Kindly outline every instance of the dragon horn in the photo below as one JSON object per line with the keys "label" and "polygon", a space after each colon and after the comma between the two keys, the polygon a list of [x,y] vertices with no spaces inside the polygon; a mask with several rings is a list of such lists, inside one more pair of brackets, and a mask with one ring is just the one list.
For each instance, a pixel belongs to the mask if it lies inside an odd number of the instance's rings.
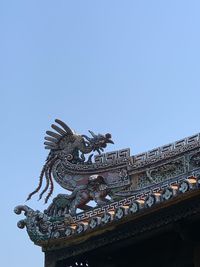
{"label": "dragon horn", "polygon": [[53,124],[50,126],[60,134],[62,135],[66,135],[66,132],[57,126],[58,125]]}
{"label": "dragon horn", "polygon": [[58,134],[51,131],[46,131],[46,134],[57,139],[58,141],[61,137],[62,136]]}
{"label": "dragon horn", "polygon": [[91,138],[87,137],[89,136],[83,135],[81,136],[84,137],[86,140],[91,141]]}
{"label": "dragon horn", "polygon": [[89,132],[92,136],[93,137],[95,138],[96,137],[98,136],[94,134],[94,131],[93,133],[90,129]]}
{"label": "dragon horn", "polygon": [[44,139],[51,142],[56,143],[58,142],[58,140],[54,138],[46,136],[45,137]]}
{"label": "dragon horn", "polygon": [[45,141],[44,144],[45,145],[52,147],[57,147],[57,145],[55,143],[51,142],[49,142]]}
{"label": "dragon horn", "polygon": [[57,123],[64,128],[65,131],[70,134],[73,134],[72,130],[62,121],[58,119],[55,119],[56,124]]}

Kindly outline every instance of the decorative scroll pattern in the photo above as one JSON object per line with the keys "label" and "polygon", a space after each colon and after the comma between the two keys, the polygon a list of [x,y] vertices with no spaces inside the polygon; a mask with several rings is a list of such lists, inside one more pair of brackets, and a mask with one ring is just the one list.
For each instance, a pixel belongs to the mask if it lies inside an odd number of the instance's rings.
{"label": "decorative scroll pattern", "polygon": [[111,163],[115,162],[119,163],[121,162],[128,161],[130,157],[130,150],[128,147],[127,149],[123,149],[118,151],[110,152],[103,154],[95,156],[95,163],[108,163],[113,162]]}
{"label": "decorative scroll pattern", "polygon": [[[182,139],[170,144],[162,146],[144,153],[138,154],[134,156],[133,155],[134,161],[134,162],[145,161],[143,160],[149,159],[160,156],[166,157],[169,155],[174,154],[170,152],[177,151],[188,150],[194,148],[199,145],[200,137],[200,133],[198,133],[198,134],[190,136],[190,137]],[[183,149],[184,148],[186,149]]]}

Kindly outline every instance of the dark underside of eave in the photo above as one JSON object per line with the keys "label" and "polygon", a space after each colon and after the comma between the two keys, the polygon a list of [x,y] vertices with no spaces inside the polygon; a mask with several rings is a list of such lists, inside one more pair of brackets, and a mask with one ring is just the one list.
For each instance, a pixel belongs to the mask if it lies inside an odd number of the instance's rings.
{"label": "dark underside of eave", "polygon": [[200,194],[196,193],[171,205],[168,205],[163,208],[156,208],[146,215],[140,216],[136,219],[117,224],[115,227],[98,235],[92,236],[86,240],[70,246],[66,246],[59,244],[60,248],[55,246],[45,247],[45,256],[46,266],[54,261],[58,262],[56,266],[60,267],[67,266],[66,263],[77,259],[89,259],[91,266],[106,266],[106,264],[115,262],[115,266],[128,266],[125,262],[131,261],[133,266],[148,266],[156,267],[157,266],[173,266],[172,263],[180,260],[180,253],[185,264],[173,265],[176,266],[189,266],[194,253],[194,247],[199,245],[200,237],[200,232],[199,228],[200,216]]}

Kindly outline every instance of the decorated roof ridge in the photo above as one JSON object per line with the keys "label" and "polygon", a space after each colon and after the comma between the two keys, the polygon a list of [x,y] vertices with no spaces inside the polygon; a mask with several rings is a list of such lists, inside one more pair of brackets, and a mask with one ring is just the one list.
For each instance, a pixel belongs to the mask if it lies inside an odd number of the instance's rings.
{"label": "decorated roof ridge", "polygon": [[177,199],[182,199],[185,194],[185,196],[193,192],[199,192],[200,184],[200,175],[196,173],[196,176],[192,175],[184,178],[183,177],[170,182],[162,186],[137,197],[129,197],[105,206],[97,208],[90,212],[86,212],[75,217],[66,216],[61,218],[57,218],[52,219],[45,214],[31,209],[27,206],[18,206],[14,209],[16,214],[20,214],[23,210],[27,218],[18,222],[18,227],[23,229],[26,225],[29,236],[34,243],[40,246],[45,246],[52,243],[69,239],[91,232],[110,225],[111,224],[120,222],[127,218],[132,220],[140,215],[145,214],[145,212],[153,210],[155,207],[160,205],[160,208],[167,203]]}
{"label": "decorated roof ridge", "polygon": [[102,153],[101,155],[94,155],[95,163],[103,162],[107,162],[120,158],[127,158],[127,160],[130,156],[133,160],[133,162],[144,161],[142,160],[150,159],[157,156],[163,155],[174,150],[180,149],[180,147],[184,147],[199,143],[200,139],[200,133],[194,135],[180,139],[177,141],[161,146],[148,150],[144,152],[132,155],[130,155],[130,148],[126,148],[118,150],[111,151],[106,153]]}
{"label": "decorated roof ridge", "polygon": [[[176,188],[177,190],[177,186],[180,182],[185,181],[187,182],[187,178],[189,182],[190,183],[194,183],[194,181],[197,181],[197,184],[200,184],[199,174],[197,174],[198,178],[198,182],[196,177],[194,176],[194,172],[191,172],[189,177],[185,178],[184,174],[178,177],[176,177],[164,182],[161,182],[158,184],[151,185],[141,189],[136,190],[132,196],[126,197],[126,194],[124,194],[124,198],[101,207],[94,207],[92,210],[83,212],[79,212],[77,215],[73,216],[73,218],[74,222],[78,222],[108,211],[112,211],[113,209],[122,205],[126,205],[127,203],[131,203],[134,201],[139,201],[144,199],[149,195],[161,192],[166,189],[171,187],[172,188]],[[199,187],[193,186],[190,188],[195,189]]]}
{"label": "decorated roof ridge", "polygon": [[154,156],[158,156],[166,153],[177,149],[184,146],[189,146],[193,144],[195,144],[200,141],[200,133],[198,133],[191,136],[183,138],[171,143],[169,143],[165,145],[154,148],[145,152],[139,153],[132,156],[135,160],[136,161],[144,160],[150,158]]}
{"label": "decorated roof ridge", "polygon": [[141,162],[144,166],[144,164],[148,164],[152,162],[152,158],[155,162],[155,160],[161,160],[164,158],[168,158],[173,157],[177,153],[181,153],[187,151],[185,150],[190,150],[198,146],[200,146],[200,133],[193,135],[165,145],[148,150],[145,152],[139,153],[134,155],[130,155],[130,148],[127,148],[113,151],[94,156],[95,162],[95,163],[99,164],[115,162],[115,161],[120,162],[128,161],[129,162],[129,166],[135,169],[141,167]]}
{"label": "decorated roof ridge", "polygon": [[[77,134],[73,131],[65,123],[60,120],[56,119],[52,127],[53,131],[47,131],[47,136],[45,136],[45,148],[49,150],[49,153],[39,176],[39,183],[35,190],[29,194],[27,200],[39,193],[39,200],[44,198],[46,204],[54,192],[54,181],[72,194],[59,194],[54,198],[44,212],[39,211],[35,211],[29,207],[21,205],[16,207],[15,212],[19,214],[24,211],[26,218],[18,223],[19,228],[26,227],[28,233],[31,239],[37,244],[54,239],[64,238],[76,235],[78,224],[82,222],[83,233],[87,233],[88,229],[89,220],[95,219],[98,226],[102,225],[102,215],[109,212],[114,216],[120,206],[124,208],[124,214],[128,216],[134,213],[130,211],[130,204],[139,205],[142,211],[146,212],[153,205],[157,203],[161,203],[171,197],[177,197],[182,189],[182,193],[199,189],[200,161],[200,133],[143,153],[131,156],[129,148],[102,154],[105,147],[109,144],[113,144],[110,134],[99,134],[89,131],[91,136]],[[95,156],[95,162],[92,161],[93,153],[96,152],[100,155]],[[96,207],[90,205],[90,199],[96,203]],[[77,209],[83,210],[77,214]],[[71,231],[67,233],[67,229]],[[92,225],[95,225],[94,220]]]}
{"label": "decorated roof ridge", "polygon": [[[85,212],[82,212],[73,217],[74,222],[79,223],[77,222],[83,221],[96,216],[101,215],[106,212],[111,212],[117,208],[122,207],[134,202],[144,203],[149,196],[155,196],[156,200],[158,195],[160,200],[160,196],[164,194],[163,191],[167,195],[171,189],[175,190],[174,192],[178,190],[179,184],[183,183],[184,182],[185,189],[180,193],[184,193],[188,191],[189,191],[189,189],[193,190],[199,188],[200,186],[200,179],[194,176],[188,176],[187,178],[181,177],[171,180],[167,183],[161,183],[155,187],[154,185],[150,187],[145,190],[141,190],[133,196],[124,198],[124,199],[117,201],[113,202],[110,204],[100,207],[94,208],[93,210]],[[168,196],[164,195],[164,199],[167,200],[171,199],[172,195],[171,196],[171,192]],[[187,183],[191,184],[190,186],[186,188],[186,184],[189,184]],[[147,204],[145,208],[152,206]],[[156,201],[154,204],[159,202],[160,201]],[[178,194],[174,194],[174,196],[176,195]],[[167,189],[167,194],[166,192]]]}

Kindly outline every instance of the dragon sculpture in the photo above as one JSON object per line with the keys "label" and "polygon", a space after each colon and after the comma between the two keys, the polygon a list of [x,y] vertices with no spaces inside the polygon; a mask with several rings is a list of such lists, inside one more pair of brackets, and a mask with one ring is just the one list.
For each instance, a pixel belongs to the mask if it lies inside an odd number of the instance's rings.
{"label": "dragon sculpture", "polygon": [[[55,208],[60,199],[65,199],[67,202],[67,208],[73,213],[75,213],[76,208],[82,206],[91,200],[95,200],[97,204],[105,203],[104,199],[107,194],[106,184],[102,176],[96,175],[91,171],[88,170],[93,166],[92,159],[93,154],[89,155],[87,161],[85,155],[94,152],[101,154],[109,143],[114,144],[111,138],[111,134],[108,133],[104,135],[100,134],[97,135],[90,131],[91,137],[84,135],[79,135],[69,128],[65,123],[58,119],[54,121],[59,125],[53,124],[51,126],[56,132],[47,130],[44,144],[46,149],[50,150],[48,156],[40,174],[38,187],[28,195],[27,201],[42,188],[44,177],[46,180],[46,185],[39,195],[39,199],[43,198],[44,193],[48,192],[45,198],[45,203],[47,203],[53,192],[54,186],[52,176],[63,188],[74,192],[70,195],[58,195],[53,202],[53,207]],[[52,205],[48,210],[52,212]],[[76,167],[77,171],[73,169]]]}

